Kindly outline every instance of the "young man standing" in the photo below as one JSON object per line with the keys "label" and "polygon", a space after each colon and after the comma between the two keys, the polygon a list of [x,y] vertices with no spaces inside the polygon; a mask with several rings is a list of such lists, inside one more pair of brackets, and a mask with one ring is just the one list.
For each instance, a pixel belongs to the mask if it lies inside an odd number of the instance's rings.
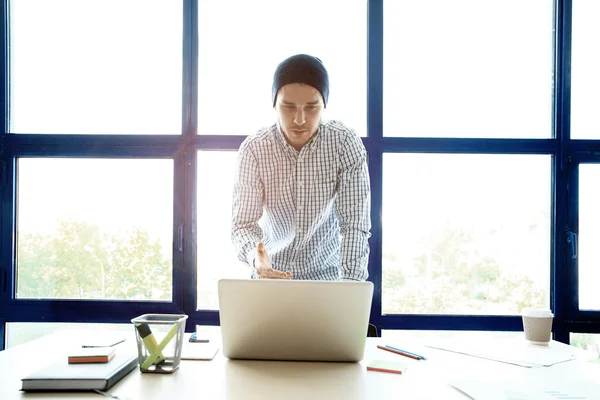
{"label": "young man standing", "polygon": [[278,65],[273,78],[272,99],[278,123],[249,137],[240,145],[234,187],[232,221],[232,239],[239,258],[252,266],[252,278],[275,279],[352,280],[366,280],[369,254],[370,220],[370,188],[366,152],[359,135],[338,121],[321,122],[322,116],[328,100],[329,88],[328,73],[319,58],[299,53],[283,61]]}

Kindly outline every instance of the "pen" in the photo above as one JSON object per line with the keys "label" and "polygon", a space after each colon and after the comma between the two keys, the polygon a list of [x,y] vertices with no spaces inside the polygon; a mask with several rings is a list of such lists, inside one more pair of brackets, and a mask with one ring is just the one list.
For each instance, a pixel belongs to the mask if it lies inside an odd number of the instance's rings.
{"label": "pen", "polygon": [[425,359],[419,356],[418,356],[411,353],[405,352],[392,348],[388,346],[384,346],[378,345],[377,347],[380,349],[384,350],[400,355],[414,359],[418,360],[422,360]]}
{"label": "pen", "polygon": [[421,359],[426,360],[426,357],[404,350],[391,346],[387,345],[385,347],[395,350],[400,352],[409,354],[420,358]]}

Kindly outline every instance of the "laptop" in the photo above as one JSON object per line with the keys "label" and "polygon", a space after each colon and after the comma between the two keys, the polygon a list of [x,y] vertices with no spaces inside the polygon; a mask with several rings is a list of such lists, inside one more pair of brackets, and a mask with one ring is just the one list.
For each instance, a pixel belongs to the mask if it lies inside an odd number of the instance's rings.
{"label": "laptop", "polygon": [[219,309],[222,340],[222,350],[225,357],[232,359],[356,362],[363,359],[373,292],[372,282],[335,281],[221,279],[218,283]]}

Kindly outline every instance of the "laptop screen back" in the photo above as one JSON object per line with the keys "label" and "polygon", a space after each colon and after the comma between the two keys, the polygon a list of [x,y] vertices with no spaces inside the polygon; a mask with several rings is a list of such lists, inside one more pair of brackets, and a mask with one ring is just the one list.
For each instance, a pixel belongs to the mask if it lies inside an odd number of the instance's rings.
{"label": "laptop screen back", "polygon": [[218,284],[220,319],[224,356],[233,359],[248,359],[357,362],[363,358],[374,285],[370,282],[267,280],[247,280],[221,279]]}

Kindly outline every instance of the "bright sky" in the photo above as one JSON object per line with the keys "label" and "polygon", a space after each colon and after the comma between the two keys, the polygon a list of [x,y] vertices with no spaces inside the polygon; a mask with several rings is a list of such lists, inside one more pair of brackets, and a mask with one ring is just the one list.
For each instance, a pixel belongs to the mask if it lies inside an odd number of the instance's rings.
{"label": "bright sky", "polygon": [[579,272],[579,300],[581,309],[600,309],[600,296],[598,296],[598,285],[600,282],[600,247],[597,242],[600,235],[600,196],[598,188],[598,182],[600,179],[600,165],[596,164],[593,165],[588,164],[580,166],[579,174],[580,178],[579,209],[579,252],[578,256]]}
{"label": "bright sky", "polygon": [[172,258],[173,206],[173,160],[107,159],[28,158],[18,160],[18,229],[21,234],[30,233],[52,234],[58,226],[59,220],[85,221],[99,227],[104,231],[112,233],[124,232],[134,227],[146,228],[153,239],[159,239],[163,246],[164,256]]}
{"label": "bright sky", "polygon": [[272,76],[278,63],[293,54],[307,53],[320,58],[328,70],[330,81],[330,95],[326,113],[327,119],[340,119],[353,128],[362,136],[366,136],[366,24],[367,0],[304,0],[300,3],[277,0],[209,0],[199,2],[199,116],[199,130],[201,134],[249,134],[276,121],[272,110],[271,91]]}

